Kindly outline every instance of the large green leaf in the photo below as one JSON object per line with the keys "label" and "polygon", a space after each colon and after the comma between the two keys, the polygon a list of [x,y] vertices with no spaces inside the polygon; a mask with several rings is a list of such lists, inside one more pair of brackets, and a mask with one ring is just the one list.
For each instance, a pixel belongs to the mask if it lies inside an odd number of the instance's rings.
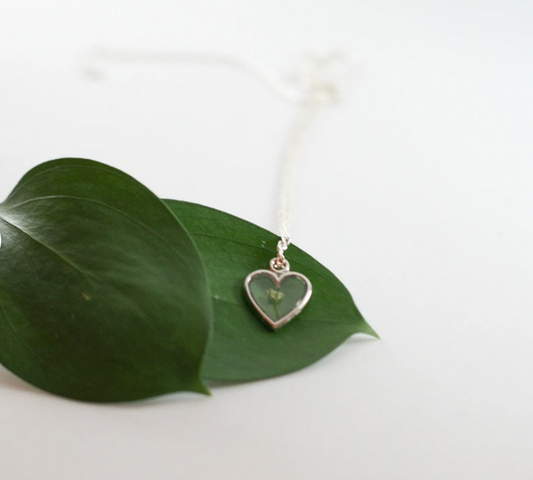
{"label": "large green leaf", "polygon": [[200,205],[170,200],[164,200],[188,230],[194,239],[207,267],[215,314],[214,335],[209,344],[203,369],[204,378],[220,381],[246,381],[277,376],[303,368],[325,356],[352,334],[361,333],[378,336],[361,316],[346,288],[331,272],[297,247],[291,246],[288,252],[291,269],[307,276],[313,284],[313,296],[304,311],[279,331],[273,331],[261,321],[244,295],[243,280],[253,270],[268,268],[269,260],[275,256],[278,237],[264,229],[231,215]]}
{"label": "large green leaf", "polygon": [[163,202],[135,180],[118,170],[93,161],[78,159],[62,159],[40,165],[27,174],[0,208],[0,362],[25,380],[47,391],[77,399],[100,402],[133,400],[181,390],[207,392],[199,376],[202,360],[212,321],[212,306],[203,263],[190,237]]}

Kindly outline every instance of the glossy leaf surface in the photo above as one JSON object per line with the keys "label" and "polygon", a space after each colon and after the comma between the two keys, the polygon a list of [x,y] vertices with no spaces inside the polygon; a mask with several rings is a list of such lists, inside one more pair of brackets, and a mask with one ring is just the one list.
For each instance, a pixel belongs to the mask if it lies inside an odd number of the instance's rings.
{"label": "glossy leaf surface", "polygon": [[40,165],[27,173],[0,208],[0,362],[28,382],[50,392],[72,398],[100,402],[134,400],[182,390],[206,392],[199,374],[212,319],[212,306],[202,260],[189,236],[164,203],[138,182],[118,170],[93,161],[78,159],[62,159]]}
{"label": "glossy leaf surface", "polygon": [[285,374],[305,367],[325,356],[351,335],[361,333],[377,336],[358,311],[349,292],[332,273],[307,254],[294,245],[287,251],[292,270],[307,275],[313,286],[313,296],[303,311],[289,323],[278,331],[274,331],[263,322],[246,297],[242,282],[251,271],[268,268],[270,259],[274,257],[278,237],[272,233],[251,223],[217,210],[195,204],[170,200],[164,200],[190,232],[202,256],[207,269],[215,314],[214,335],[208,346],[203,372],[204,377],[215,381],[242,381],[255,380]]}

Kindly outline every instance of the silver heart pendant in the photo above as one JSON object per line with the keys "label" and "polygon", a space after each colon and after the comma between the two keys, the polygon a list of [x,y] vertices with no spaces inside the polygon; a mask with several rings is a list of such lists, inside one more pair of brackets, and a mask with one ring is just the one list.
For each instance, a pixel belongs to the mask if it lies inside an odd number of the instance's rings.
{"label": "silver heart pendant", "polygon": [[312,294],[312,285],[308,278],[302,274],[289,271],[288,261],[282,270],[275,269],[271,261],[271,270],[258,270],[251,273],[246,277],[244,284],[245,290],[251,303],[264,320],[274,329],[278,329],[290,321],[304,309]]}

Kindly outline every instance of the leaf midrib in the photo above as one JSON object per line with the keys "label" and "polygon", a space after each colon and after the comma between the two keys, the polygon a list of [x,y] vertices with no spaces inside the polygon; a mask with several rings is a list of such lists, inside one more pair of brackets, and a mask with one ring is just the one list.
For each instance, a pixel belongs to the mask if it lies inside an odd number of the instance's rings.
{"label": "leaf midrib", "polygon": [[40,245],[66,263],[85,277],[89,282],[92,279],[100,282],[103,281],[91,273],[83,269],[64,256],[59,252],[48,245],[39,240],[23,229],[19,226],[8,220],[2,215],[0,213],[0,219],[12,227],[26,235],[29,238],[36,243]]}
{"label": "leaf midrib", "polygon": [[[132,222],[141,227],[168,246],[175,254],[183,260],[184,256],[180,251],[176,249],[174,245],[150,227],[143,223],[137,220],[129,214],[107,204],[96,200],[82,197],[78,197],[70,195],[49,195],[51,196],[36,197],[19,203],[15,205],[8,205],[9,209],[13,209],[35,202],[60,199],[69,199],[77,201],[93,203],[107,208]],[[3,218],[1,214],[0,218]]]}

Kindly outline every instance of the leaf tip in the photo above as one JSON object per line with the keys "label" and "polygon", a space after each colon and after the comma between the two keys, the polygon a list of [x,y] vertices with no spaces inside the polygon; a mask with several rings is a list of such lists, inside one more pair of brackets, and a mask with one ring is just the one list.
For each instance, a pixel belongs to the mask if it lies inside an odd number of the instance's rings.
{"label": "leaf tip", "polygon": [[370,336],[371,336],[377,339],[377,340],[381,340],[381,338],[377,333],[370,325],[366,324],[366,328],[360,332]]}
{"label": "leaf tip", "polygon": [[211,392],[202,379],[199,378],[191,385],[190,390],[196,393],[202,394],[210,397],[212,394]]}

